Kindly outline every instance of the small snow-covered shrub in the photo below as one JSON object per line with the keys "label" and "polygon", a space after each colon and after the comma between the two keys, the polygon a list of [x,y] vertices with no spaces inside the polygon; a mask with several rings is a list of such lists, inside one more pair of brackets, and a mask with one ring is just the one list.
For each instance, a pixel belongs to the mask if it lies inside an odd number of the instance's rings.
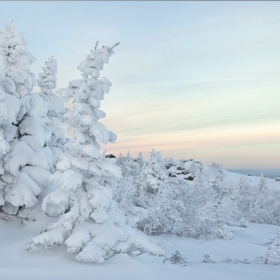
{"label": "small snow-covered shrub", "polygon": [[184,266],[187,262],[187,258],[184,258],[178,250],[176,250],[168,259],[166,256],[163,262],[165,263],[166,262],[173,264],[182,265]]}
{"label": "small snow-covered shrub", "polygon": [[138,227],[146,233],[149,234],[171,233],[178,234],[181,232],[182,221],[183,223],[182,217],[185,209],[183,203],[184,189],[182,185],[180,185],[178,180],[171,178],[167,176],[167,171],[160,153],[152,150],[150,156],[149,162],[143,166],[141,174],[141,181],[139,185],[138,196],[136,199],[138,205],[144,208],[148,211],[148,216],[144,219],[143,219],[138,223]]}
{"label": "small snow-covered shrub", "polygon": [[265,264],[280,265],[280,231],[279,233],[278,231],[277,236],[270,245],[264,257],[261,257],[261,259]]}

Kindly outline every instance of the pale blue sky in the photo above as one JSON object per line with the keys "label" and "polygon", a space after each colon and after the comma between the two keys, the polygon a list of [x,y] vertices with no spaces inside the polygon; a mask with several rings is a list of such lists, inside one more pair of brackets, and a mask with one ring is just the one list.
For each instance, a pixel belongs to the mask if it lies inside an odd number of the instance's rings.
{"label": "pale blue sky", "polygon": [[99,39],[101,45],[112,45],[117,42],[121,42],[109,64],[105,66],[103,73],[113,84],[111,91],[102,104],[102,108],[108,115],[102,122],[119,136],[117,142],[107,146],[108,151],[116,154],[125,153],[129,149],[135,157],[140,150],[147,156],[152,147],[162,152],[163,156],[178,158],[193,158],[209,165],[214,160],[228,168],[280,168],[280,31],[280,2],[173,2],[84,2],[78,1],[64,2],[21,2],[0,2],[0,27],[14,19],[18,31],[24,34],[29,43],[29,50],[37,59],[31,70],[36,74],[40,72],[45,60],[53,54],[58,60],[58,87],[65,87],[69,80],[79,78],[81,73],[75,68]]}

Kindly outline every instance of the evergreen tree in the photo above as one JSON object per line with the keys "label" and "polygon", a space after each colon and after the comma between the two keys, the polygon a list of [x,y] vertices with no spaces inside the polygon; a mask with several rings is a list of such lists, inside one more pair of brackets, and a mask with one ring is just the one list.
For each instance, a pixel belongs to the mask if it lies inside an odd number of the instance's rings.
{"label": "evergreen tree", "polygon": [[249,221],[251,220],[253,204],[255,197],[255,193],[249,182],[249,181],[246,175],[242,175],[239,182],[239,190],[238,190],[236,202],[238,206],[239,210],[244,218],[244,219]]}
{"label": "evergreen tree", "polygon": [[139,165],[140,165],[140,170],[142,168],[144,164],[144,160],[142,152],[139,152],[139,154],[136,160]]}
{"label": "evergreen tree", "polygon": [[137,226],[137,223],[141,222],[145,218],[147,217],[148,211],[142,207],[136,206],[135,200],[138,195],[138,190],[137,186],[139,185],[139,179],[141,167],[141,163],[139,162],[139,158],[135,159],[130,156],[124,157],[120,156],[116,163],[121,168],[123,177],[118,180],[115,196],[116,201],[118,202],[118,206],[123,210],[127,218],[127,222],[132,226]]}
{"label": "evergreen tree", "polygon": [[277,237],[272,241],[265,254],[263,258],[262,256],[261,259],[265,264],[278,265],[280,264],[280,232],[277,232]]}
{"label": "evergreen tree", "polygon": [[225,203],[225,194],[222,187],[223,173],[221,167],[213,162],[209,170],[209,177],[208,188],[204,195],[208,193],[208,198],[197,210],[195,214],[194,219],[191,223],[190,233],[192,237],[196,237],[197,238],[201,237],[206,238],[230,238],[231,234],[227,231],[225,227],[226,221],[224,210],[223,203]]}
{"label": "evergreen tree", "polygon": [[5,26],[5,29],[2,33],[2,37],[1,52],[6,76],[10,78],[14,82],[15,88],[13,93],[16,97],[20,98],[21,103],[21,108],[20,112],[17,116],[17,120],[20,121],[29,108],[30,94],[33,88],[36,84],[36,79],[34,74],[30,70],[30,65],[36,60],[34,56],[27,51],[27,42],[21,34],[15,32],[15,26],[13,22],[10,24]]}
{"label": "evergreen tree", "polygon": [[152,150],[150,154],[149,163],[148,165],[143,168],[142,172],[142,176],[143,182],[142,187],[143,193],[151,193],[155,194],[158,192],[162,185],[166,183],[167,179],[167,177],[164,164],[160,153],[155,151],[156,150]]}
{"label": "evergreen tree", "polygon": [[[46,129],[48,121],[47,114],[47,110],[43,99],[37,94],[31,94],[33,87],[36,83],[35,75],[30,72],[30,65],[36,60],[27,50],[27,42],[21,34],[15,32],[13,22],[4,29],[3,36],[3,41],[1,45],[1,50],[6,78],[5,79],[6,88],[15,102],[15,109],[11,112],[12,118],[8,130],[13,132],[9,137],[10,149],[3,158],[3,163],[4,169],[1,176],[3,182],[4,198],[5,202],[1,209],[8,214],[16,214],[20,208],[30,207],[36,204],[37,198],[43,187],[49,184],[48,178],[49,178],[53,160],[51,151],[46,144],[50,135]],[[20,108],[18,109],[18,103]]]}
{"label": "evergreen tree", "polygon": [[[16,121],[17,115],[20,109],[21,104],[18,98],[13,95],[15,90],[15,85],[13,81],[8,77],[7,77],[2,69],[0,69],[0,175],[3,175],[5,171],[3,166],[4,162],[4,157],[11,148],[11,143],[16,136],[17,128],[14,124]],[[7,208],[10,204],[6,201],[5,196],[6,183],[1,177],[0,184],[0,207],[6,204],[5,208]],[[16,211],[16,209],[13,210]]]}
{"label": "evergreen tree", "polygon": [[204,237],[205,233],[204,227],[201,225],[200,221],[203,217],[199,216],[199,212],[205,205],[211,195],[210,188],[206,186],[203,182],[201,177],[201,173],[200,169],[197,169],[195,175],[192,188],[191,186],[188,190],[185,203],[186,207],[186,211],[184,217],[184,221],[185,227],[183,235],[191,237],[196,238]]}
{"label": "evergreen tree", "polygon": [[48,110],[47,114],[49,121],[47,129],[51,135],[47,144],[52,151],[54,160],[52,165],[55,166],[58,160],[59,156],[64,149],[65,139],[64,133],[61,127],[62,122],[64,118],[63,116],[65,111],[63,101],[60,97],[53,93],[53,91],[56,87],[57,60],[51,57],[45,62],[45,67],[43,67],[43,72],[39,74],[38,85],[41,90],[40,94],[46,103]]}
{"label": "evergreen tree", "polygon": [[66,151],[62,154],[57,166],[58,171],[53,174],[52,181],[60,187],[44,199],[43,209],[49,214],[55,215],[67,211],[57,222],[40,235],[32,239],[28,250],[35,251],[41,247],[49,248],[65,243],[69,253],[76,253],[76,259],[80,261],[100,263],[117,253],[135,251],[133,250],[147,251],[154,254],[163,254],[162,250],[148,241],[126,224],[124,213],[117,208],[117,204],[113,199],[112,187],[114,186],[117,177],[121,177],[121,171],[116,165],[109,162],[100,152],[100,142],[105,143],[116,141],[116,135],[108,130],[99,122],[100,118],[105,117],[105,113],[99,109],[101,101],[104,97],[104,93],[108,93],[111,83],[105,78],[99,78],[100,72],[103,68],[104,63],[108,63],[110,57],[113,53],[114,46],[96,49],[86,56],[86,59],[82,61],[78,67],[82,72],[83,79],[71,81],[68,88],[58,91],[66,100],[73,99],[73,110],[69,110],[65,115],[67,132],[74,138],[65,145]]}
{"label": "evergreen tree", "polygon": [[255,190],[254,200],[253,202],[251,216],[251,220],[252,222],[273,224],[274,221],[272,213],[272,209],[275,204],[271,200],[269,204],[268,204],[270,193],[266,185],[266,180],[263,175],[261,172],[260,181],[258,185],[258,189]]}
{"label": "evergreen tree", "polygon": [[163,160],[160,153],[153,150],[152,149],[148,165],[143,168],[142,173],[142,183],[140,187],[138,200],[138,204],[148,210],[149,214],[147,218],[138,223],[138,226],[147,234],[167,232],[181,232],[180,226],[182,213],[184,210],[182,199],[182,187],[174,181],[172,182],[168,180]]}

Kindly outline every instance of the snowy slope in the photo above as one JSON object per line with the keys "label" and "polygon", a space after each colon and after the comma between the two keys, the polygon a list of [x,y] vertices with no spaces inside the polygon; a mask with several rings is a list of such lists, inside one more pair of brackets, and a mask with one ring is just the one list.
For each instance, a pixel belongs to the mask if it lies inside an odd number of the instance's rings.
{"label": "snowy slope", "polygon": [[[85,280],[95,279],[100,280],[109,280],[113,279],[130,280],[146,279],[153,280],[189,279],[196,280],[237,280],[279,280],[280,266],[276,265],[267,265],[256,262],[256,257],[265,255],[270,244],[276,237],[280,227],[274,225],[256,224],[250,223],[247,228],[237,227],[230,227],[230,231],[234,233],[234,238],[230,240],[223,240],[219,239],[209,240],[196,239],[166,235],[153,236],[153,241],[164,249],[166,253],[166,262],[164,257],[157,257],[144,254],[138,256],[134,255],[120,254],[109,259],[103,264],[83,263],[76,261],[74,255],[67,253],[64,245],[56,249],[42,250],[35,253],[26,252],[25,248],[31,239],[56,221],[57,218],[49,217],[43,213],[38,205],[29,215],[29,219],[13,217],[0,213],[0,280],[33,280],[37,279],[44,280],[61,280],[65,279],[70,280],[80,279]],[[177,249],[187,261],[185,266],[172,264],[167,260]],[[226,175],[233,184],[236,187],[242,175],[226,171]],[[267,179],[267,186],[280,189],[278,181]],[[45,195],[53,190],[54,186],[49,186],[39,197],[40,202]],[[207,253],[215,263],[207,263],[202,261]],[[259,177],[250,176],[251,183],[258,185]],[[205,181],[208,174],[208,168],[204,167]],[[188,181],[191,186],[193,181]],[[247,260],[251,263],[246,265]]]}
{"label": "snowy slope", "polygon": [[179,250],[182,255],[187,258],[188,264],[184,267],[164,262],[164,257],[155,257],[146,255],[134,256],[123,254],[114,256],[102,265],[76,262],[74,255],[69,255],[63,247],[50,250],[43,250],[36,253],[29,253],[24,251],[28,241],[42,230],[52,223],[56,219],[47,217],[41,213],[37,213],[39,220],[22,223],[19,218],[12,217],[9,221],[4,220],[2,215],[0,221],[0,246],[1,250],[0,259],[0,280],[14,280],[18,279],[27,280],[39,279],[44,280],[55,279],[63,279],[72,280],[81,279],[85,280],[92,279],[104,280],[115,279],[147,279],[151,280],[156,279],[195,279],[228,280],[232,279],[279,280],[280,266],[276,266],[260,264],[226,263],[202,263],[204,253],[211,255],[212,259],[219,262],[227,258],[236,259],[242,259],[247,258],[250,262],[257,256],[264,255],[272,239],[274,239],[279,228],[278,226],[250,224],[248,228],[231,228],[237,237],[229,241],[221,240],[215,240],[209,241],[163,235],[154,237],[154,241],[164,247],[168,258],[174,251]]}

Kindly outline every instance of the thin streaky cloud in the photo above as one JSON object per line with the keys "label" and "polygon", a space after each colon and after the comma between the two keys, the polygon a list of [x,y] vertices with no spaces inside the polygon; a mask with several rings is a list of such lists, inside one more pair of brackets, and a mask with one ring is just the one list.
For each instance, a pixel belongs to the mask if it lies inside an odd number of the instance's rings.
{"label": "thin streaky cloud", "polygon": [[152,83],[133,84],[129,84],[117,85],[116,88],[124,88],[129,87],[127,88],[136,87],[158,87],[173,86],[184,85],[209,84],[232,83],[241,82],[262,81],[276,80],[280,79],[280,75],[275,75],[273,76],[264,77],[244,78],[233,79],[207,80],[198,80],[186,81],[172,82]]}

